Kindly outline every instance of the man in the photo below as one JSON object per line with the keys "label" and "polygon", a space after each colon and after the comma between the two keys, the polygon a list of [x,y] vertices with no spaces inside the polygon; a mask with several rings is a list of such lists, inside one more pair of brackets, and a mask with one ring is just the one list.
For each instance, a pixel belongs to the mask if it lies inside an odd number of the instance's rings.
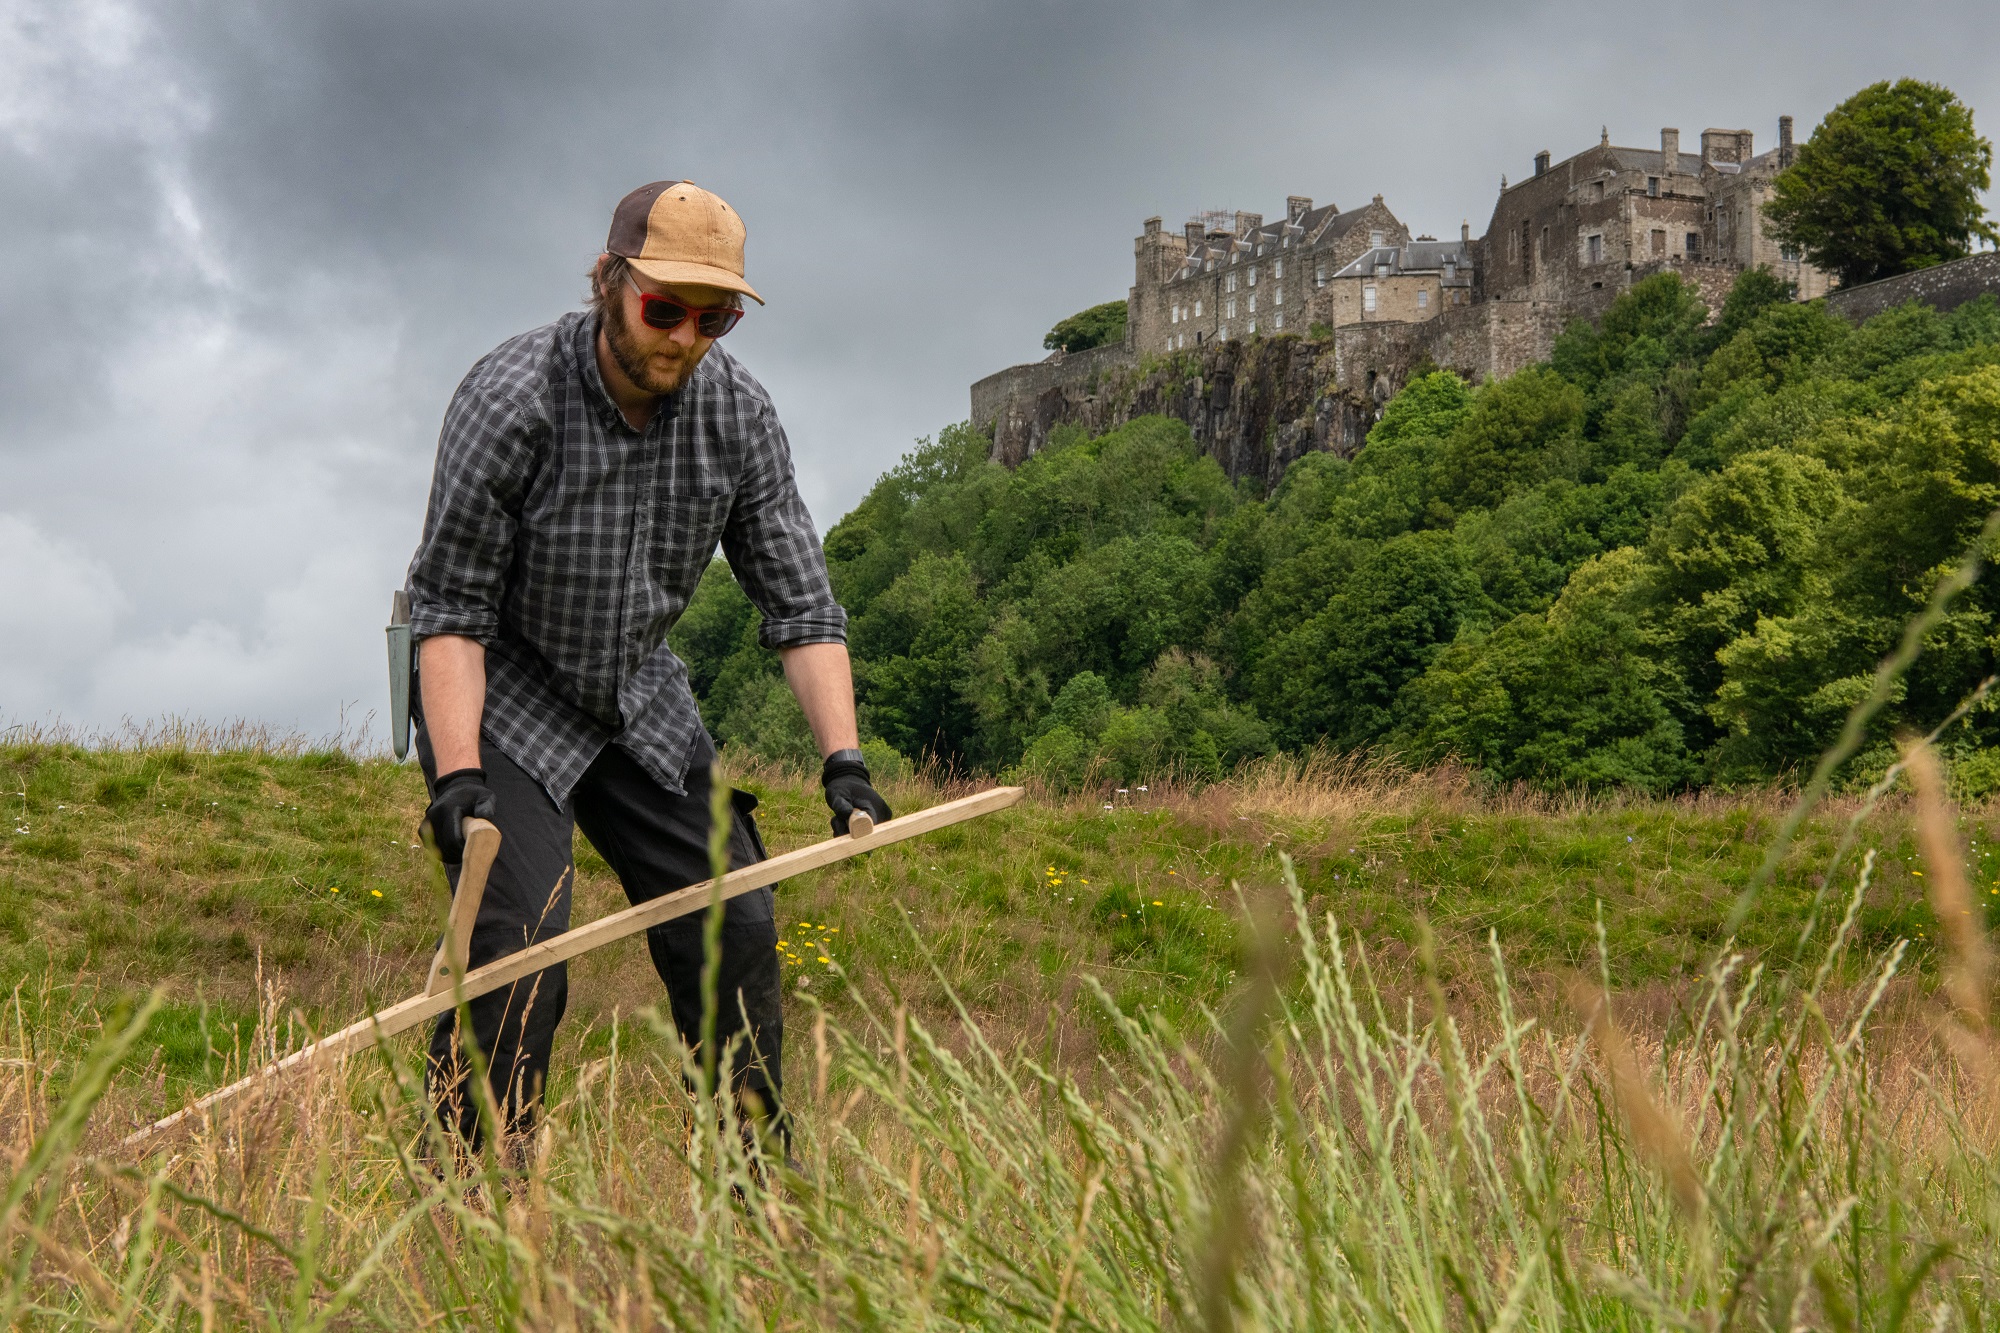
{"label": "man", "polygon": [[[765,389],[717,343],[743,315],[741,296],[763,301],[744,278],[742,222],[722,199],[685,181],[662,181],[621,200],[591,278],[591,307],[508,341],[478,361],[455,392],[442,430],[423,537],[409,570],[412,636],[419,642],[418,753],[432,799],[425,816],[455,882],[467,814],[492,819],[504,834],[468,950],[474,968],[569,928],[573,828],[580,827],[636,904],[708,877],[711,742],[698,715],[685,668],[665,643],[718,544],[762,617],[761,643],[776,650],[825,758],[822,778],[837,833],[855,808],[889,818],[859,753],[844,613],[829,588],[822,549],[796,487],[787,441]],[[781,1127],[782,1014],[772,895],[769,888],[729,900],[722,925],[717,1043],[738,1050],[731,1074],[741,1104]],[[487,1063],[494,1100],[511,1140],[533,1124],[566,1000],[566,969],[560,964],[469,1003],[474,1038]],[[697,914],[651,929],[647,942],[680,1032],[692,1045],[701,1033],[702,918]],[[475,1144],[483,1131],[450,1013],[433,1031],[426,1084],[441,1113]],[[764,858],[748,794],[734,791],[729,861],[739,867]]]}

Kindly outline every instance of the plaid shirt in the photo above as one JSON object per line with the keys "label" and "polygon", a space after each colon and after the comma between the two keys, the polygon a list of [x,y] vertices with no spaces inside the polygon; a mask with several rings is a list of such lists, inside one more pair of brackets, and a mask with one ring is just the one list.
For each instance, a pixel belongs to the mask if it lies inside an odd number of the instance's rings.
{"label": "plaid shirt", "polygon": [[560,805],[607,742],[617,741],[666,789],[681,793],[687,765],[707,744],[684,665],[666,645],[719,541],[735,575],[763,617],[759,640],[768,648],[845,640],[846,615],[830,592],[821,545],[796,487],[788,444],[766,391],[731,355],[714,345],[682,388],[664,399],[645,432],[632,431],[602,384],[595,355],[597,315],[579,311],[503,344],[476,363],[454,394],[443,425],[423,535],[408,575],[413,637],[460,634],[486,645],[487,693],[481,735],[541,782]]}

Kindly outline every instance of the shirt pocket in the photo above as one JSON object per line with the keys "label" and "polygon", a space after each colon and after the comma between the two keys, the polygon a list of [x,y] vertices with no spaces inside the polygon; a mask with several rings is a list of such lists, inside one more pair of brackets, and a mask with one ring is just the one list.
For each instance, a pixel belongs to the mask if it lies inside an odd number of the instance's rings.
{"label": "shirt pocket", "polygon": [[726,491],[713,494],[671,494],[662,500],[655,515],[649,563],[654,581],[670,600],[684,606],[716,551],[733,502],[734,492]]}

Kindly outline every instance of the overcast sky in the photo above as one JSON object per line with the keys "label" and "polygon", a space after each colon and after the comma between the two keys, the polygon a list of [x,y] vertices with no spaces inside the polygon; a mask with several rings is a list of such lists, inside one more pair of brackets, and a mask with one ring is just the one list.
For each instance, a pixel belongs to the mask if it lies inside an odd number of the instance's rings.
{"label": "overcast sky", "polygon": [[1987,4],[1652,4],[1427,4],[926,3],[391,0],[248,3],[0,0],[0,672],[0,719],[114,726],[126,718],[246,718],[318,734],[384,705],[381,626],[419,530],[437,427],[450,391],[472,361],[499,341],[575,307],[617,198],[649,179],[690,178],[726,196],[747,221],[749,277],[766,296],[729,344],[771,390],[791,436],[804,496],[824,529],[919,437],[966,415],[970,380],[1041,354],[1039,337],[1061,316],[1126,292],[1140,220],[1218,206],[1278,214],[1288,192],[1351,206],[1378,192],[1416,232],[1483,231],[1502,172],[1519,179],[1545,146],[1559,159],[1594,142],[1602,123],[1620,144],[1655,145],[1659,128],[1750,127],[1765,148],[1788,111],[1804,136],[1830,106],[1868,81],[1908,75],[1944,82],[2000,127],[2000,79]]}

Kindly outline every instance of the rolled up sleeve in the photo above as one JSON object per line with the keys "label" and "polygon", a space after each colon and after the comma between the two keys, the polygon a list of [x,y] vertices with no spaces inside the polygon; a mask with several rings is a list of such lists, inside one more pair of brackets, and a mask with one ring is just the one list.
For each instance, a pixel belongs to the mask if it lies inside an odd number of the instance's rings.
{"label": "rolled up sleeve", "polygon": [[742,589],[763,616],[758,638],[765,648],[778,649],[814,643],[846,643],[847,615],[832,594],[821,543],[797,488],[788,441],[768,405],[759,414],[747,445],[745,466],[722,538],[723,551]]}
{"label": "rolled up sleeve", "polygon": [[491,646],[499,636],[501,599],[519,525],[522,499],[533,465],[539,432],[533,416],[517,402],[496,397],[470,381],[455,393],[441,433],[423,535],[409,570],[412,637],[419,640],[438,635],[462,635]]}

